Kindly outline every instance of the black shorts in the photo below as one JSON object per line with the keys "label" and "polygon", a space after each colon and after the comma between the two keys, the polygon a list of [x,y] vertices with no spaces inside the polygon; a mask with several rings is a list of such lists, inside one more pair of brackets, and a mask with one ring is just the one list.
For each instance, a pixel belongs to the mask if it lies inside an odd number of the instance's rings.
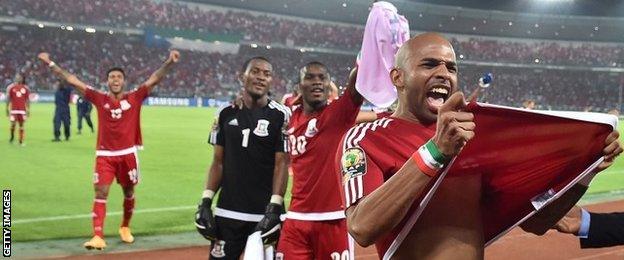
{"label": "black shorts", "polygon": [[217,231],[217,239],[213,244],[210,254],[210,259],[228,259],[237,260],[243,252],[247,241],[247,237],[252,234],[258,222],[250,222],[215,216],[215,220]]}

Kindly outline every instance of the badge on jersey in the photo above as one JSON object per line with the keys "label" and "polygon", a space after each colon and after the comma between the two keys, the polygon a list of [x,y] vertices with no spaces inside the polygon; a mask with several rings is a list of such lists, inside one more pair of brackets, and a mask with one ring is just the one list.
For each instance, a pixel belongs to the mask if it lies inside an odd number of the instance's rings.
{"label": "badge on jersey", "polygon": [[316,126],[317,120],[318,119],[314,118],[310,120],[307,126],[307,128],[305,134],[304,134],[305,136],[310,138],[317,134],[318,130]]}
{"label": "badge on jersey", "polygon": [[130,104],[127,100],[121,100],[120,103],[120,108],[125,111],[126,110],[130,109],[131,105]]}
{"label": "badge on jersey", "polygon": [[357,147],[353,147],[346,150],[343,154],[341,160],[342,171],[343,177],[343,181],[345,182],[352,178],[359,176],[365,175],[367,170],[366,165],[366,157],[364,152],[361,148]]}
{"label": "badge on jersey", "polygon": [[265,137],[269,135],[268,131],[269,121],[264,119],[259,119],[256,127],[253,132],[256,135],[261,137]]}
{"label": "badge on jersey", "polygon": [[212,250],[211,251],[211,255],[214,257],[218,258],[222,258],[226,256],[225,253],[224,247],[226,242],[222,240],[217,240],[214,245]]}

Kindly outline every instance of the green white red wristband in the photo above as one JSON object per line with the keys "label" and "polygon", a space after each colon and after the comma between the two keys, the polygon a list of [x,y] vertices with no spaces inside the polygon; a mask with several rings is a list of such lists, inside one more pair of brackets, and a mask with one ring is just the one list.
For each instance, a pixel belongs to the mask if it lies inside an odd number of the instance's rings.
{"label": "green white red wristband", "polygon": [[429,141],[420,147],[412,156],[412,158],[416,163],[419,169],[425,174],[431,177],[435,176],[445,165],[449,161],[439,150],[433,141],[429,139]]}

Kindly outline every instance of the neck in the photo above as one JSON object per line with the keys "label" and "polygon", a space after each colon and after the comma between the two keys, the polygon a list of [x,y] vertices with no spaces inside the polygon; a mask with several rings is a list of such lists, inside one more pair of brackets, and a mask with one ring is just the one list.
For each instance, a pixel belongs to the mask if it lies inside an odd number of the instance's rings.
{"label": "neck", "polygon": [[410,112],[408,108],[403,106],[399,105],[396,110],[391,116],[394,117],[409,121],[423,125],[428,125],[436,122],[423,122],[416,117],[412,112]]}
{"label": "neck", "polygon": [[111,91],[111,95],[114,99],[118,100],[121,99],[123,95],[123,91],[118,93],[112,93]]}
{"label": "neck", "polygon": [[327,103],[325,102],[320,102],[315,104],[311,104],[309,103],[304,101],[303,104],[303,112],[306,114],[310,114],[315,112],[326,106]]}
{"label": "neck", "polygon": [[262,96],[257,98],[253,97],[250,95],[243,95],[243,102],[245,106],[246,107],[250,109],[255,108],[260,108],[266,106],[268,103],[268,97],[265,95]]}

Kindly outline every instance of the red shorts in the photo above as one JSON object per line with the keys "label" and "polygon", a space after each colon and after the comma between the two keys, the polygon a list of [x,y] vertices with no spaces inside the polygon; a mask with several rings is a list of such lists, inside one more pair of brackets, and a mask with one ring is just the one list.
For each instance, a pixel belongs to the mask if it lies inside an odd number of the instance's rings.
{"label": "red shorts", "polygon": [[25,114],[10,114],[9,117],[10,122],[17,122],[22,123],[26,121],[27,117]]}
{"label": "red shorts", "polygon": [[139,183],[139,165],[136,153],[131,153],[126,155],[114,156],[97,156],[94,175],[94,184],[99,185],[110,185],[115,177],[118,183],[123,187],[133,186]]}
{"label": "red shorts", "polygon": [[283,224],[283,228],[280,234],[276,255],[276,260],[322,259],[339,260],[348,260],[353,258],[353,241],[349,236],[347,232],[346,219],[319,221],[309,221],[290,219],[286,219]]}

